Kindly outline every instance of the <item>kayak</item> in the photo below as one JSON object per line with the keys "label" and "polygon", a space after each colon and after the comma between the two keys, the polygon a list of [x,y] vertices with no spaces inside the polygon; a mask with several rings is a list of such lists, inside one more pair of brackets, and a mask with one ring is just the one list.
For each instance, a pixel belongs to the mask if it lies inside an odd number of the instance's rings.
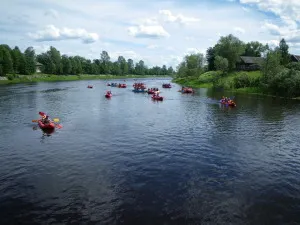
{"label": "kayak", "polygon": [[89,85],[88,84],[87,88],[93,88],[93,86]]}
{"label": "kayak", "polygon": [[157,91],[152,90],[148,90],[147,93],[149,94],[153,94]]}
{"label": "kayak", "polygon": [[108,98],[112,97],[112,94],[105,94],[105,97]]}
{"label": "kayak", "polygon": [[163,84],[162,87],[165,88],[171,88],[172,87],[171,84]]}
{"label": "kayak", "polygon": [[54,129],[55,128],[55,124],[52,122],[51,122],[48,124],[41,123],[43,122],[40,120],[38,120],[38,124],[41,129]]}
{"label": "kayak", "polygon": [[233,101],[233,103],[227,103],[223,101],[220,101],[221,104],[233,107],[236,107],[236,105]]}
{"label": "kayak", "polygon": [[163,97],[161,96],[152,96],[153,101],[154,100],[163,101]]}
{"label": "kayak", "polygon": [[185,89],[180,91],[183,93],[194,93],[194,90],[190,89]]}

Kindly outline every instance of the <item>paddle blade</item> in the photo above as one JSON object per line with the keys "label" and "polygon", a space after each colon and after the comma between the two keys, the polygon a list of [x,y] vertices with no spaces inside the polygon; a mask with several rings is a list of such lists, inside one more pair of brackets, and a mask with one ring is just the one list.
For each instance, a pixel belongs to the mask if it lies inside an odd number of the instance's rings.
{"label": "paddle blade", "polygon": [[56,127],[56,128],[61,129],[62,127],[62,125],[61,124],[57,124]]}
{"label": "paddle blade", "polygon": [[55,122],[59,122],[59,118],[54,118],[53,121]]}
{"label": "paddle blade", "polygon": [[32,120],[32,122],[38,122],[38,120]]}

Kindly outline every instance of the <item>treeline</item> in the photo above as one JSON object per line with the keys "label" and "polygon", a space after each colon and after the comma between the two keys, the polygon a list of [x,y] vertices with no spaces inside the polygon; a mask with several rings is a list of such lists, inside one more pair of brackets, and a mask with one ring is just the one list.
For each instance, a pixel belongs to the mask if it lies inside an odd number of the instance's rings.
{"label": "treeline", "polygon": [[240,40],[236,37],[231,34],[220,38],[216,45],[207,49],[205,57],[202,53],[187,55],[181,63],[177,67],[177,72],[176,76],[181,77],[198,76],[202,73],[208,71],[213,71],[217,70],[221,71],[225,73],[235,70],[240,56],[244,56],[259,57],[263,56],[270,50],[269,46],[256,41],[245,43]]}
{"label": "treeline", "polygon": [[[202,53],[187,55],[177,67],[176,78],[185,79],[196,79],[201,83],[202,74],[208,71],[218,71],[210,81],[213,83],[214,87],[231,89],[252,87],[259,88],[262,92],[275,95],[291,97],[300,96],[300,62],[291,62],[291,56],[289,52],[289,47],[285,40],[286,39],[281,39],[279,45],[273,48],[256,41],[245,43],[231,34],[220,38],[218,42],[212,47],[208,47],[205,57]],[[224,84],[224,78],[228,74],[237,71],[237,67],[240,63],[240,56],[262,57],[261,63],[258,63],[258,69],[261,72],[261,76],[253,78],[246,73],[242,73],[234,78],[232,82]]]}
{"label": "treeline", "polygon": [[41,63],[40,68],[41,72],[46,74],[65,75],[90,74],[93,75],[107,74],[114,75],[167,75],[171,76],[175,73],[172,67],[167,68],[165,64],[162,67],[156,66],[150,68],[146,66],[142,59],[135,63],[132,59],[126,59],[122,56],[118,57],[117,61],[113,62],[107,52],[103,50],[98,59],[91,60],[80,56],[72,56],[62,55],[56,48],[51,46],[48,51],[37,55],[35,54],[35,50],[31,47],[27,48],[23,54],[17,46],[13,50],[7,45],[0,45],[0,76],[5,76],[8,74],[15,74],[30,75],[35,73],[37,63]]}

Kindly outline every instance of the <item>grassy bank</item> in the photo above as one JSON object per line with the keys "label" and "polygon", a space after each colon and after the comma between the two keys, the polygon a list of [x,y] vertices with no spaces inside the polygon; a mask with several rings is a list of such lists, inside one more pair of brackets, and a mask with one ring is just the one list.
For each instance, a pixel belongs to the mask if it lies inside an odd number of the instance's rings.
{"label": "grassy bank", "polygon": [[47,82],[64,81],[68,81],[89,80],[98,80],[100,79],[105,80],[116,79],[137,78],[158,77],[169,77],[167,76],[157,76],[143,75],[145,76],[139,75],[129,75],[123,76],[109,75],[55,75],[41,74],[37,74],[35,75],[8,75],[6,80],[0,80],[0,84],[15,84],[19,83],[36,82]]}
{"label": "grassy bank", "polygon": [[[217,71],[209,71],[207,72],[202,74],[198,77],[193,77],[179,78],[172,80],[175,82],[184,86],[188,86],[196,88],[212,88],[213,86],[213,82],[215,81],[215,86],[222,88],[225,90],[227,90],[235,92],[246,93],[250,93],[261,94],[262,90],[258,87],[253,85],[250,87],[245,87],[235,88],[235,81],[234,83],[235,78],[240,77],[246,75],[249,79],[251,84],[252,83],[256,83],[254,82],[261,78],[261,72],[259,71],[254,71],[248,72],[244,71],[240,72],[235,72],[229,73],[223,76],[222,77],[221,72]],[[217,82],[214,80],[216,80],[217,76],[219,78]]]}

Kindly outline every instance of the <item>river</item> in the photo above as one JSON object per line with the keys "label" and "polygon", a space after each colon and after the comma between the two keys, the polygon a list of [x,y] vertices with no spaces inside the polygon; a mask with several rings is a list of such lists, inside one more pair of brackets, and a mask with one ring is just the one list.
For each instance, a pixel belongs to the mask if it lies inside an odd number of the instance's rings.
{"label": "river", "polygon": [[[127,79],[128,89],[107,87],[105,81],[83,81],[24,84],[0,86],[0,217],[1,224],[184,224],[300,224],[300,219],[300,106],[299,102],[252,95],[235,95],[236,108],[221,107],[217,100],[224,94],[205,89],[198,89],[194,95],[182,94],[177,91],[181,88],[174,83],[172,89],[161,89],[162,83],[171,80],[157,79],[137,79],[151,87],[159,87],[165,99],[161,102],[153,102],[147,94],[131,92],[134,79]],[[46,112],[53,118],[59,118],[63,129],[57,129],[53,134],[45,134],[31,121],[38,118],[38,111]],[[110,100],[103,97],[106,90],[112,90],[113,96]],[[94,85],[94,89],[87,89],[88,84]]]}

